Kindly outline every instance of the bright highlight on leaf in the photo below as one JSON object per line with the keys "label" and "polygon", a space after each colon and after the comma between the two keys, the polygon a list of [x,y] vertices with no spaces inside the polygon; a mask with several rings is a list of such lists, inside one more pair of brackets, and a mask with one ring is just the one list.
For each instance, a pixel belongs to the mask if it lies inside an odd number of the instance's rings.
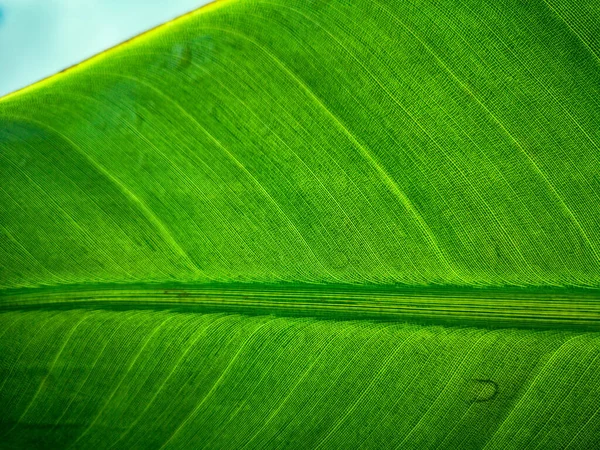
{"label": "bright highlight on leaf", "polygon": [[600,100],[600,5],[596,0],[474,1],[287,1],[220,0],[30,87],[0,99],[0,448],[191,448],[600,449]]}

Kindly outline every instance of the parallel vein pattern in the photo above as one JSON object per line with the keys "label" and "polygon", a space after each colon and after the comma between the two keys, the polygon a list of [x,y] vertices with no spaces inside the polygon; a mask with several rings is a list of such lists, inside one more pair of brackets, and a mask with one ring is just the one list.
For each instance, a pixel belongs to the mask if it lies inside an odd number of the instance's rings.
{"label": "parallel vein pattern", "polygon": [[4,336],[1,341],[3,382],[0,391],[4,411],[0,431],[3,443],[10,448],[404,448],[485,448],[489,449],[596,448],[600,421],[598,405],[600,358],[600,337],[596,334],[547,331],[490,330],[351,321],[341,322],[319,320],[173,312],[74,310],[60,313],[50,311],[8,312],[0,314],[2,328],[28,338],[20,342]]}
{"label": "parallel vein pattern", "polygon": [[560,2],[456,2],[451,5],[425,1],[323,2],[222,1],[0,102],[2,177],[2,288],[99,282],[280,282],[432,285],[578,285],[598,287],[599,279],[600,124],[600,73],[588,22]]}
{"label": "parallel vein pattern", "polygon": [[0,99],[0,448],[213,449],[299,448],[304,449],[600,449],[600,3],[596,0],[310,0],[219,0],[49,79]]}

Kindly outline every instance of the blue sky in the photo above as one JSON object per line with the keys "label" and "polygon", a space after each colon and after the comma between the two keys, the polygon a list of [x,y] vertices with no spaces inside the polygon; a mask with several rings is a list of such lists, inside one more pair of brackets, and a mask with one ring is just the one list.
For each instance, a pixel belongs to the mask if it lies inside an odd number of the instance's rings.
{"label": "blue sky", "polygon": [[209,0],[0,0],[0,96],[18,89],[59,71],[159,24],[206,4]]}

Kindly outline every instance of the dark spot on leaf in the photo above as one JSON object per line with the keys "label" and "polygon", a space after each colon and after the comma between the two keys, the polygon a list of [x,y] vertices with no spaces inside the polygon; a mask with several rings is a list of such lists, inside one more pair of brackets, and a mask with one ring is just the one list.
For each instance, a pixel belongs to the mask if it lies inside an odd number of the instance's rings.
{"label": "dark spot on leaf", "polygon": [[475,379],[471,379],[467,384],[467,400],[472,403],[478,403],[492,401],[497,397],[499,391],[499,387],[497,383],[490,379],[481,379],[477,378]]}
{"label": "dark spot on leaf", "polygon": [[170,290],[165,290],[164,289],[163,294],[172,296],[174,295],[179,298],[183,298],[191,296],[191,293],[188,291],[186,291],[178,289],[172,289]]}
{"label": "dark spot on leaf", "polygon": [[138,129],[139,128],[144,124],[145,120],[145,118],[138,112],[136,112],[135,125]]}

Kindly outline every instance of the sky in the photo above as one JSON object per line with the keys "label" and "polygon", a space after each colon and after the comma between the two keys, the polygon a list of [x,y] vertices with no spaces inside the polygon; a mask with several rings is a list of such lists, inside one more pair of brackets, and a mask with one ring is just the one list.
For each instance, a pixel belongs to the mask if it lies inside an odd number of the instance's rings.
{"label": "sky", "polygon": [[146,30],[206,4],[210,0],[0,0],[0,97],[53,74],[98,53]]}

